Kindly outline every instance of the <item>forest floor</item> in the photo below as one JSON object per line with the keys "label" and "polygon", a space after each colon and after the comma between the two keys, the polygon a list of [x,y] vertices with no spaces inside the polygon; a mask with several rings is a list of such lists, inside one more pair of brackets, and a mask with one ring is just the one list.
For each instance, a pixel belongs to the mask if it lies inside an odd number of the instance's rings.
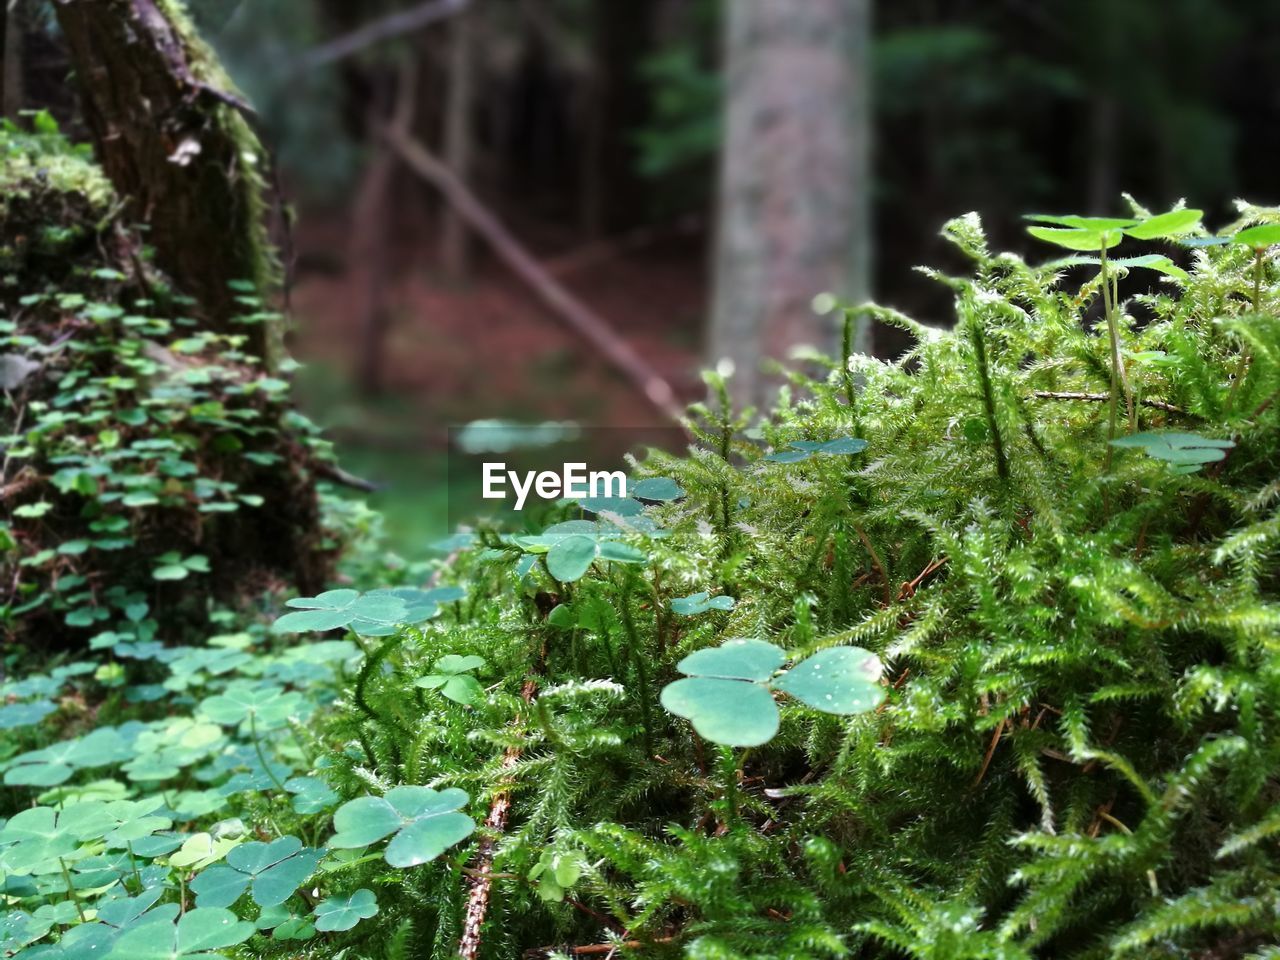
{"label": "forest floor", "polygon": [[[500,263],[476,248],[470,277],[461,282],[442,273],[426,224],[395,239],[384,292],[389,317],[379,395],[365,397],[357,387],[362,311],[370,271],[341,257],[350,229],[345,217],[308,215],[295,239],[298,269],[290,301],[296,328],[292,352],[308,366],[300,379],[300,402],[336,441],[345,467],[384,486],[369,502],[387,515],[393,546],[406,552],[445,532],[447,428],[486,417],[528,422],[571,419],[585,427],[646,428],[663,422],[632,385],[599,358]],[[557,279],[600,315],[671,383],[683,400],[694,400],[702,389],[698,378],[705,299],[705,237],[684,231],[638,249],[598,256],[595,247],[576,248],[552,237],[538,237],[537,252],[552,268],[575,261],[586,265],[558,272]]]}

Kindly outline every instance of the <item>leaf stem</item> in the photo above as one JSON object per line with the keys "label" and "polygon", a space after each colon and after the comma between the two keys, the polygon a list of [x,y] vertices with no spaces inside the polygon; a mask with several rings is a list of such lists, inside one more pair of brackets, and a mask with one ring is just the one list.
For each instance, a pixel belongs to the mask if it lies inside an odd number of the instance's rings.
{"label": "leaf stem", "polygon": [[261,764],[268,777],[282,795],[287,793],[286,789],[274,773],[266,759],[256,725],[256,711],[251,711],[249,716],[251,732],[256,753]]}
{"label": "leaf stem", "polygon": [[86,916],[79,899],[74,889],[68,868],[63,858],[59,856],[58,860],[64,880],[67,886],[68,895],[74,904],[78,915],[82,923],[87,922]]}

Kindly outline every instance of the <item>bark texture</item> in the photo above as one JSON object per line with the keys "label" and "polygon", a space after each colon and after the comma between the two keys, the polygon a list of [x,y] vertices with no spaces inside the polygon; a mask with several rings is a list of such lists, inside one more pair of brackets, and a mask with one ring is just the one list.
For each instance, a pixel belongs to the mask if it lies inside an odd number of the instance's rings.
{"label": "bark texture", "polygon": [[102,169],[129,204],[127,218],[146,224],[158,265],[184,293],[197,299],[209,328],[249,335],[251,352],[266,358],[273,334],[267,327],[231,326],[232,317],[243,311],[227,281],[244,279],[261,287],[271,278],[272,262],[263,224],[262,168],[268,161],[244,116],[251,111],[238,97],[174,0],[57,0],[55,8],[79,83],[84,113]]}
{"label": "bark texture", "polygon": [[[761,357],[784,358],[799,344],[813,344],[829,351],[835,344],[836,323],[813,315],[810,305],[815,294],[829,291],[855,303],[868,297],[870,285],[870,135],[868,57],[871,0],[736,0],[726,5],[726,127],[721,159],[714,295],[709,347],[709,361],[732,360],[737,371],[731,383],[737,403],[765,403],[771,385],[758,369]],[[865,330],[856,346],[867,350]]]}

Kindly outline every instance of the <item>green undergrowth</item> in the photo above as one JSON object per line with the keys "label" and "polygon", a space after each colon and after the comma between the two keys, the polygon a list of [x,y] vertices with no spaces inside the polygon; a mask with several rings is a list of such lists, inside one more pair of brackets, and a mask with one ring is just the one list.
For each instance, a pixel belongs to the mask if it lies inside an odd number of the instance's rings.
{"label": "green undergrowth", "polygon": [[724,381],[710,374],[711,400],[690,410],[688,456],[653,455],[632,466],[632,497],[567,501],[555,526],[534,533],[476,529],[450,539],[430,584],[421,565],[362,563],[359,585],[292,599],[271,626],[230,614],[207,642],[175,646],[146,604],[97,653],[3,687],[5,825],[0,828],[0,867],[10,911],[0,927],[0,949],[28,956],[456,957],[470,898],[486,903],[477,957],[586,956],[572,948],[616,943],[616,956],[715,958],[1259,958],[1280,956],[1280,766],[1277,578],[1280,354],[1280,211],[1241,206],[1241,220],[1212,237],[1185,211],[1104,221],[1065,217],[1036,235],[1082,254],[1040,265],[989,251],[975,215],[944,229],[973,267],[966,277],[933,276],[955,290],[957,328],[937,331],[887,309],[818,304],[852,323],[864,311],[915,336],[915,348],[894,363],[850,355],[816,379],[794,374],[767,418],[727,409]]}

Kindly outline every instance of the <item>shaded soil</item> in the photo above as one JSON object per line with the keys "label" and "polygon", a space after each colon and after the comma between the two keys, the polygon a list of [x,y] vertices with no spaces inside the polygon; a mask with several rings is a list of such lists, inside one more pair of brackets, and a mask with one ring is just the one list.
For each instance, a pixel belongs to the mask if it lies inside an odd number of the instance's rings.
{"label": "shaded soil", "polygon": [[[631,384],[604,362],[501,265],[477,248],[470,277],[461,282],[442,274],[425,222],[415,229],[397,231],[385,299],[389,307],[382,378],[386,394],[374,407],[400,406],[438,426],[484,417],[507,417],[524,421],[569,417],[591,426],[641,426],[661,420]],[[701,393],[698,371],[705,297],[704,262],[705,237],[687,232],[662,237],[641,249],[614,253],[565,271],[557,277],[668,378],[682,398],[693,399]],[[308,218],[296,239],[298,269],[291,302],[298,327],[293,348],[299,359],[319,365],[349,384],[355,379],[362,336],[360,312],[370,271],[343,261],[350,226],[342,216]],[[556,238],[540,238],[530,245],[551,265],[582,252]]]}

